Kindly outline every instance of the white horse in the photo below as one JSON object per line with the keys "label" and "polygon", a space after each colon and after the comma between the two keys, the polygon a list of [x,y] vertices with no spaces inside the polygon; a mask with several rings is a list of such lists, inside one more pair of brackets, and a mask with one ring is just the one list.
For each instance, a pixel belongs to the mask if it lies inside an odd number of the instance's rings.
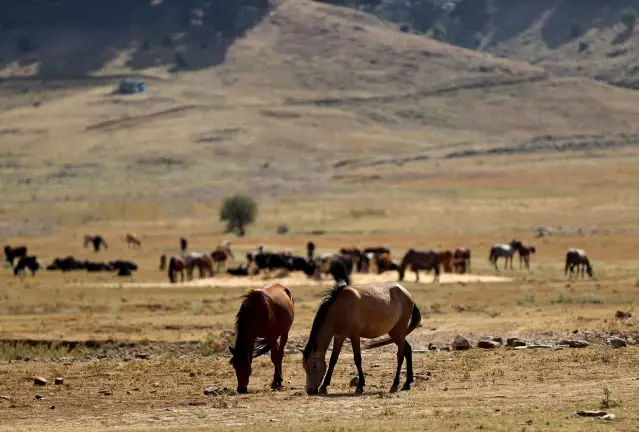
{"label": "white horse", "polygon": [[513,257],[515,252],[519,250],[522,245],[521,241],[513,240],[507,244],[496,244],[492,246],[490,250],[489,261],[492,262],[496,270],[499,270],[497,265],[497,261],[499,257],[505,257],[505,265],[504,269],[508,269],[508,262],[510,262],[510,267],[512,271],[513,267]]}

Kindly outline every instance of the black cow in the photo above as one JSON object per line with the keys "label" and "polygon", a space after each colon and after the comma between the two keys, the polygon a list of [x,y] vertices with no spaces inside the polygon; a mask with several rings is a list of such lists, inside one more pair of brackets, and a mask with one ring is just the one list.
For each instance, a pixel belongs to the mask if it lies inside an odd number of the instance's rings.
{"label": "black cow", "polygon": [[27,256],[27,247],[25,246],[12,247],[9,245],[5,245],[4,249],[6,261],[10,263],[13,268],[15,258],[21,258]]}
{"label": "black cow", "polygon": [[27,268],[31,271],[33,277],[35,274],[41,267],[41,266],[36,256],[24,256],[20,258],[20,259],[14,269],[14,275],[17,276],[20,274],[23,278]]}
{"label": "black cow", "polygon": [[92,262],[88,260],[85,263],[86,268],[85,266],[87,272],[96,272],[111,271],[115,270],[114,267],[107,263],[101,262]]}
{"label": "black cow", "polygon": [[129,270],[129,272],[137,271],[138,267],[134,262],[130,261],[121,260],[117,260],[115,261],[110,261],[109,264],[110,265],[116,270],[125,269]]}
{"label": "black cow", "polygon": [[255,263],[259,270],[266,269],[272,270],[277,269],[288,268],[288,262],[285,256],[276,253],[264,252],[260,252],[262,253],[253,254],[251,258],[253,263]]}

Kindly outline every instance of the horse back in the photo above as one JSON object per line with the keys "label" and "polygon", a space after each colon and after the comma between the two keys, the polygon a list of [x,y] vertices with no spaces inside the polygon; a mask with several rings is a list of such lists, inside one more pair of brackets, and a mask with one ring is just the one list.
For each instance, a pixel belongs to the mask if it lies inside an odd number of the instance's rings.
{"label": "horse back", "polygon": [[[294,318],[294,302],[291,291],[282,285],[276,283],[271,284],[260,290],[264,297],[268,313],[264,318],[268,320],[268,324],[263,327],[269,329],[271,333],[277,336],[288,332],[293,324]],[[257,336],[266,337],[270,335],[265,334]]]}

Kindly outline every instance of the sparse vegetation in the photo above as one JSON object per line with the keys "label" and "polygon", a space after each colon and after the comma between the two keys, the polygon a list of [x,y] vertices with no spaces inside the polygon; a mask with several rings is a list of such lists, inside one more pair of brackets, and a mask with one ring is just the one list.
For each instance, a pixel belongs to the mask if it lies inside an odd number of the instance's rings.
{"label": "sparse vegetation", "polygon": [[518,304],[524,306],[531,305],[535,304],[536,298],[536,293],[533,291],[528,291],[520,297],[518,301]]}
{"label": "sparse vegetation", "polygon": [[225,199],[220,210],[220,220],[227,223],[226,232],[236,232],[240,236],[244,236],[246,226],[254,222],[257,216],[258,210],[257,205],[253,199],[249,197],[241,195],[237,195]]}
{"label": "sparse vegetation", "polygon": [[289,231],[289,227],[287,224],[283,223],[277,226],[277,231],[276,229],[277,234],[283,235],[288,233]]}

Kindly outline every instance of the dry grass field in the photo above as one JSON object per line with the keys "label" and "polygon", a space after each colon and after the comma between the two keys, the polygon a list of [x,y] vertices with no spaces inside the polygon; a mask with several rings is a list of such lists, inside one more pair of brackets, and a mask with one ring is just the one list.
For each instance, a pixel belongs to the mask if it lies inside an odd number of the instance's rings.
{"label": "dry grass field", "polygon": [[[556,77],[540,67],[465,50],[406,33],[365,14],[302,0],[282,0],[262,22],[233,44],[220,66],[170,73],[160,64],[133,71],[122,51],[91,76],[42,81],[28,77],[34,67],[14,63],[1,72],[0,95],[0,235],[3,244],[24,244],[46,264],[58,256],[105,260],[133,259],[141,269],[128,279],[103,274],[41,272],[34,278],[16,279],[7,266],[0,272],[0,430],[313,430],[627,430],[636,430],[639,414],[639,285],[638,264],[639,156],[635,123],[639,109],[638,93],[584,78]],[[300,356],[322,293],[332,285],[295,275],[283,279],[295,296],[296,315],[284,362],[285,389],[273,393],[268,387],[273,372],[268,357],[256,359],[248,395],[238,395],[227,348],[242,293],[269,280],[221,276],[172,286],[158,267],[160,254],[176,252],[180,235],[188,237],[192,250],[209,251],[228,237],[238,261],[259,242],[276,251],[291,248],[300,255],[309,238],[325,253],[346,246],[388,246],[397,260],[409,248],[451,249],[462,244],[473,251],[472,277],[443,275],[441,284],[432,284],[432,273],[416,284],[410,271],[404,283],[423,312],[422,326],[411,334],[417,383],[410,392],[388,394],[396,362],[392,347],[364,353],[367,393],[356,398],[348,384],[355,371],[350,346],[342,353],[328,397],[306,397]],[[566,337],[590,342],[586,349],[428,350],[429,343],[444,349],[459,333],[475,344],[480,338],[517,336],[530,343],[555,344]],[[218,218],[220,199],[237,192],[251,194],[259,203],[259,216],[245,238],[229,238]],[[487,261],[490,245],[515,238],[537,247],[530,270],[493,270]],[[568,281],[563,272],[564,252],[572,246],[586,249],[594,263],[595,279]],[[127,97],[110,94],[119,75],[144,76],[148,83],[148,93]],[[97,255],[81,245],[84,234],[101,233],[110,247]],[[75,54],[51,33],[41,49],[61,57]],[[576,410],[603,408],[617,417],[610,421],[577,417]],[[397,279],[396,271],[378,275],[354,275],[354,283]],[[126,248],[125,232],[138,232],[144,244],[140,250]],[[606,343],[611,334],[625,339],[629,346],[615,350]],[[533,238],[537,226],[553,227],[553,236]],[[33,386],[33,375],[47,378],[46,387]],[[633,313],[630,319],[615,319],[618,310]],[[291,228],[286,235],[275,234],[280,223]]]}

